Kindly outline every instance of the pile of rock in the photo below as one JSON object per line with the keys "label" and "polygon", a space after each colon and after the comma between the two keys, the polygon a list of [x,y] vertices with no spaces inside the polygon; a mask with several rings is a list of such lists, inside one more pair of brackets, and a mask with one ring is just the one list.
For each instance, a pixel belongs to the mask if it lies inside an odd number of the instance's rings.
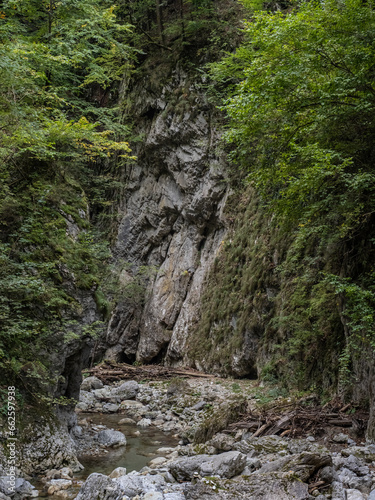
{"label": "pile of rock", "polygon": [[[134,381],[128,381],[116,386],[103,386],[100,380],[95,377],[88,377],[83,383],[77,410],[81,412],[119,413],[124,415],[124,419],[118,423],[136,424],[141,427],[146,427],[154,425],[164,432],[172,432],[181,436],[200,426],[203,421],[211,414],[216,414],[223,411],[223,406],[229,402],[238,399],[238,395],[234,394],[224,386],[208,381],[192,381],[188,383],[182,380],[177,380],[167,384],[163,383],[155,383],[139,384]],[[81,429],[74,429],[73,433],[81,432]]]}
{"label": "pile of rock", "polygon": [[[207,500],[233,500],[242,498],[252,500],[304,500],[316,498],[320,500],[375,500],[375,476],[373,470],[375,462],[375,445],[355,446],[332,453],[326,448],[313,441],[304,439],[297,440],[271,436],[256,438],[245,436],[238,441],[224,434],[217,434],[210,441],[203,445],[180,445],[175,448],[162,448],[158,450],[161,456],[151,461],[149,465],[140,471],[127,474],[123,470],[120,475],[115,471],[108,477],[101,474],[92,474],[84,484],[77,498],[79,500],[93,500],[97,498],[109,500],[181,500],[186,499]],[[199,448],[205,448],[206,453],[199,453]],[[99,491],[100,495],[96,497],[93,493]],[[223,448],[232,448],[223,452]]]}

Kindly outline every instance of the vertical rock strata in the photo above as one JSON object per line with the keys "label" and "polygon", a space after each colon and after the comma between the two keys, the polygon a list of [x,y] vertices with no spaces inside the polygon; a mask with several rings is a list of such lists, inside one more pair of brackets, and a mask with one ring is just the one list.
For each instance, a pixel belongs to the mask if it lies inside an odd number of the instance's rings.
{"label": "vertical rock strata", "polygon": [[[215,126],[214,110],[208,104],[198,81],[193,82],[181,67],[177,66],[167,83],[161,89],[156,89],[146,80],[136,83],[130,92],[129,101],[133,103],[131,111],[136,127],[136,132],[142,139],[134,149],[137,159],[127,170],[121,220],[115,250],[116,260],[130,263],[133,274],[141,265],[154,266],[157,270],[148,287],[145,304],[142,308],[131,300],[126,300],[119,304],[110,321],[107,337],[108,348],[106,356],[151,363],[163,359],[171,365],[186,361],[186,343],[199,313],[199,299],[205,275],[225,234],[222,212],[228,188],[224,176],[224,164],[223,155],[218,155],[219,136]],[[125,279],[133,279],[129,274]]]}

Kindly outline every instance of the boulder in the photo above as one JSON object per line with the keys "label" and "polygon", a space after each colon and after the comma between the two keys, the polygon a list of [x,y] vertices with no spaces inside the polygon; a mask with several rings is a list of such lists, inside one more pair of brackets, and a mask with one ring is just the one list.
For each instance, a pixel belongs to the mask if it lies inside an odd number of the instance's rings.
{"label": "boulder", "polygon": [[102,412],[104,413],[116,413],[119,409],[119,405],[115,403],[107,403],[103,404]]}
{"label": "boulder", "polygon": [[303,482],[307,482],[309,478],[313,476],[318,470],[324,467],[332,465],[332,458],[328,455],[320,455],[305,452],[301,454],[283,457],[277,460],[265,464],[254,474],[263,474],[277,471],[286,473],[287,472],[291,472]]}
{"label": "boulder", "polygon": [[170,471],[177,481],[182,481],[191,480],[196,474],[200,474],[202,476],[209,476],[216,475],[221,477],[230,478],[239,474],[242,472],[246,465],[246,455],[236,451],[231,451],[216,456],[202,455],[198,455],[194,457],[185,457],[177,460],[169,464]]}
{"label": "boulder", "polygon": [[93,408],[96,402],[96,400],[94,394],[90,392],[81,390],[79,397],[79,402],[76,406],[76,409],[83,411],[87,411],[92,408]]}
{"label": "boulder", "polygon": [[144,414],[148,411],[147,410],[143,404],[141,402],[132,400],[125,400],[121,402],[120,406],[119,411],[129,416],[129,417],[133,417]]}
{"label": "boulder", "polygon": [[86,378],[82,381],[81,388],[82,391],[89,391],[103,388],[103,384],[101,380],[95,376],[91,376]]}
{"label": "boulder", "polygon": [[114,390],[114,393],[116,397],[117,397],[119,402],[125,400],[130,400],[135,399],[139,390],[139,384],[135,381],[127,381],[122,384]]}
{"label": "boulder", "polygon": [[26,480],[22,478],[15,478],[14,492],[10,482],[12,477],[8,476],[0,476],[0,492],[5,498],[10,497],[14,500],[21,500],[35,497],[39,496],[37,490]]}
{"label": "boulder", "polygon": [[254,475],[254,474],[244,479],[226,480],[223,486],[221,481],[214,478],[204,478],[195,484],[187,485],[185,491],[186,497],[190,500],[236,500],[240,499],[253,500],[307,500],[311,498],[308,492],[308,485],[298,480],[292,476],[288,477],[280,477],[272,475]]}
{"label": "boulder", "polygon": [[120,425],[136,425],[136,421],[130,418],[125,418],[121,419],[118,423]]}
{"label": "boulder", "polygon": [[71,480],[63,479],[52,479],[50,482],[46,483],[47,490],[49,495],[52,495],[62,490],[65,490],[72,486],[72,482]]}
{"label": "boulder", "polygon": [[122,467],[117,467],[117,468],[113,470],[109,476],[109,477],[113,479],[114,478],[122,477],[122,476],[126,475],[127,471],[126,468]]}
{"label": "boulder", "polygon": [[118,447],[126,445],[126,437],[122,432],[110,429],[106,429],[98,433],[96,437],[96,441],[100,444],[107,447]]}
{"label": "boulder", "polygon": [[337,443],[341,443],[344,444],[348,442],[349,436],[346,434],[342,433],[338,433],[332,437],[332,440]]}
{"label": "boulder", "polygon": [[122,490],[118,483],[114,480],[102,474],[92,473],[87,479],[81,488],[75,500],[122,500],[124,495]]}
{"label": "boulder", "polygon": [[346,500],[365,500],[365,498],[362,493],[358,490],[354,489],[347,489],[346,492]]}
{"label": "boulder", "polygon": [[107,386],[103,387],[104,388],[94,390],[92,393],[97,400],[102,401],[116,403],[117,401],[113,389]]}
{"label": "boulder", "polygon": [[147,418],[144,418],[140,420],[137,424],[137,426],[144,427],[148,427],[152,424],[151,420]]}
{"label": "boulder", "polygon": [[141,475],[137,473],[133,472],[129,474],[115,479],[114,479],[121,488],[124,494],[132,498],[145,492],[162,492],[165,488],[167,484],[163,476],[159,475]]}
{"label": "boulder", "polygon": [[232,450],[235,442],[234,438],[225,434],[221,433],[217,433],[210,441],[209,444],[217,449],[217,450],[222,451],[228,451]]}

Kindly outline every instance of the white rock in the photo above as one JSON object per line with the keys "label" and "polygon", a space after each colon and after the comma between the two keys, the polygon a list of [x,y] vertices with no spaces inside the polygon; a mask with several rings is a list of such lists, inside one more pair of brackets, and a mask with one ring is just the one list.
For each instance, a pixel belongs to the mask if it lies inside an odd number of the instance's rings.
{"label": "white rock", "polygon": [[355,489],[347,489],[346,492],[346,500],[365,500],[365,498],[361,492],[359,490]]}
{"label": "white rock", "polygon": [[65,490],[72,486],[72,482],[71,480],[61,479],[53,479],[47,483],[46,486],[48,486],[48,490],[47,490],[49,495],[53,495],[55,493],[60,491],[61,490]]}
{"label": "white rock", "polygon": [[149,467],[154,468],[159,466],[165,463],[168,460],[164,457],[157,457],[153,459],[149,462]]}
{"label": "white rock", "polygon": [[151,425],[152,423],[151,419],[145,418],[141,419],[137,424],[137,426],[143,427],[147,427]]}
{"label": "white rock", "polygon": [[113,470],[109,476],[109,477],[113,479],[114,478],[122,477],[122,476],[126,475],[127,471],[126,468],[122,467],[117,467],[117,468]]}

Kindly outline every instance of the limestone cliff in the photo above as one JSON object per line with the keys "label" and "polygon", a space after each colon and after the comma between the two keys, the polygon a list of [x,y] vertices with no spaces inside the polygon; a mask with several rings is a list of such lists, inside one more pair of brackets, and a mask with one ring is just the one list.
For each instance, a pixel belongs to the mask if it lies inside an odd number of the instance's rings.
{"label": "limestone cliff", "polygon": [[219,150],[219,134],[216,124],[216,111],[207,103],[200,76],[190,74],[178,63],[163,85],[153,84],[149,77],[137,82],[127,90],[127,100],[133,104],[128,111],[136,124],[136,133],[143,138],[133,149],[138,161],[129,166],[126,176],[126,186],[121,208],[121,220],[114,252],[116,259],[132,263],[132,274],[142,265],[156,266],[158,272],[148,285],[145,305],[141,308],[129,300],[120,302],[111,318],[106,339],[109,347],[106,356],[133,361],[149,362],[162,361],[171,364],[185,363],[190,330],[194,328],[199,316],[199,302],[204,278],[224,237],[225,231],[223,209],[228,192],[228,186],[225,180],[225,157]]}

